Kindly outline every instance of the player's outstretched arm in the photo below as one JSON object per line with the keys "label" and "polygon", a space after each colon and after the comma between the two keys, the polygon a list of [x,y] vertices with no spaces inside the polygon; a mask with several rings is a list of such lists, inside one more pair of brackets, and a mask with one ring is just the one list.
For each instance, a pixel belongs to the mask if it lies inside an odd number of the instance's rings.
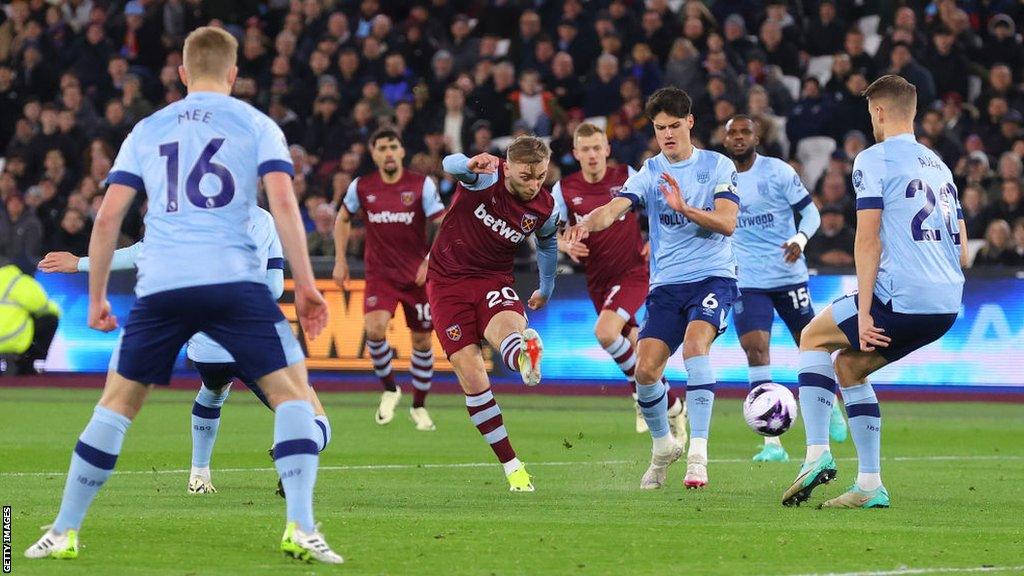
{"label": "player's outstretched arm", "polygon": [[969,254],[967,246],[967,237],[968,239],[965,222],[962,218],[958,220],[958,227],[961,241],[960,242],[960,263],[962,268],[968,268],[970,264]]}
{"label": "player's outstretched arm", "polygon": [[623,197],[616,197],[607,203],[591,212],[575,225],[567,228],[562,239],[565,243],[566,248],[571,249],[579,242],[588,237],[590,233],[602,231],[610,226],[630,210],[634,204],[630,199]]}
{"label": "player's outstretched arm", "polygon": [[880,234],[881,218],[882,209],[859,209],[857,215],[857,226],[854,251],[858,288],[858,319],[860,350],[867,352],[874,351],[876,346],[887,347],[890,338],[884,335],[884,330],[874,326],[870,310],[873,298],[873,293],[878,271],[882,249]]}
{"label": "player's outstretched arm", "polygon": [[528,303],[531,309],[536,310],[544,306],[553,293],[557,271],[558,247],[558,238],[557,231],[559,220],[559,214],[556,210],[536,234],[537,256],[539,275],[539,288],[533,294]]}
{"label": "player's outstretched arm", "polygon": [[666,172],[661,174],[661,181],[659,188],[668,205],[674,210],[680,213],[689,220],[706,229],[730,237],[735,231],[739,209],[738,199],[734,193],[724,194],[715,193],[714,210],[708,211],[690,206],[686,201],[679,184],[672,175]]}
{"label": "player's outstretched arm", "polygon": [[107,299],[107,290],[113,255],[123,220],[136,195],[136,189],[125,184],[111,183],[108,187],[93,227],[89,247],[90,268],[89,275],[89,303],[88,324],[92,328],[106,332],[114,330],[117,326],[117,319],[111,312],[110,305]]}
{"label": "player's outstretched arm", "polygon": [[[90,268],[90,260],[88,256],[78,257],[68,252],[51,252],[46,254],[39,265],[39,269],[45,272],[56,273],[88,272]],[[143,244],[141,241],[131,245],[114,251],[111,264],[111,270],[127,270],[136,268],[136,260]]]}
{"label": "player's outstretched arm", "polygon": [[326,302],[315,287],[315,281],[308,253],[306,238],[290,175],[284,172],[268,172],[263,178],[271,212],[283,247],[285,256],[290,265],[295,285],[295,301],[296,309],[303,331],[312,338],[316,338],[326,325],[328,318],[328,311]]}
{"label": "player's outstretched arm", "polygon": [[489,187],[498,181],[497,171],[500,163],[500,158],[484,152],[469,159],[462,153],[446,156],[441,163],[444,171],[452,175],[462,183],[464,187],[470,190],[481,190]]}

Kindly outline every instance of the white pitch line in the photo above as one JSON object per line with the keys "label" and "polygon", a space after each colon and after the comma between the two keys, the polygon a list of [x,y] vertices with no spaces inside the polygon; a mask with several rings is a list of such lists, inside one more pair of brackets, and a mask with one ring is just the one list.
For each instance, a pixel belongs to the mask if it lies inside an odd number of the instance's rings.
{"label": "white pitch line", "polygon": [[960,568],[902,568],[893,570],[881,571],[867,571],[836,573],[814,573],[795,575],[791,576],[901,576],[927,574],[968,573],[995,573],[1011,571],[1024,571],[1024,565],[1019,566],[1007,566],[1003,567],[991,566]]}
{"label": "white pitch line", "polygon": [[[387,464],[320,466],[319,471],[367,471],[423,469],[449,469],[491,467],[497,466],[496,462],[470,462],[466,463]],[[940,455],[938,456],[902,456],[881,458],[890,461],[953,461],[1024,460],[1024,456],[1009,455],[1005,456],[987,455],[965,456]],[[640,460],[602,460],[584,461],[568,461],[530,462],[530,466],[614,465],[635,464]],[[117,470],[114,474],[123,475],[176,474],[190,473],[190,468],[189,469]],[[64,475],[67,471],[51,471],[47,472],[0,472],[0,477],[31,477]],[[252,468],[216,468],[217,473],[254,472],[262,472],[277,471],[272,467],[254,467]],[[732,459],[710,459],[708,463],[719,464],[752,463],[749,459],[736,458]],[[839,461],[857,461],[853,457],[835,459]]]}

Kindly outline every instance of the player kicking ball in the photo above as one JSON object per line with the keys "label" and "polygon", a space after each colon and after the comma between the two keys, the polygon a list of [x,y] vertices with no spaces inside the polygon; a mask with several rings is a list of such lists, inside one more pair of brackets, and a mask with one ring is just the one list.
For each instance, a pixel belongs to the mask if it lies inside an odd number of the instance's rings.
{"label": "player kicking ball", "polygon": [[669,433],[667,388],[662,378],[668,360],[682,344],[684,361],[688,374],[686,400],[690,429],[690,440],[684,484],[688,489],[707,486],[707,444],[716,382],[709,355],[712,342],[726,329],[729,310],[738,294],[731,237],[735,227],[740,200],[735,192],[736,174],[732,162],[720,153],[694,148],[689,137],[694,122],[689,95],[677,88],[661,88],[647,100],[645,114],[651,120],[661,153],[645,162],[639,172],[629,178],[617,196],[594,211],[566,232],[565,241],[571,245],[607,228],[630,211],[644,206],[648,215],[650,245],[650,291],[647,297],[647,319],[639,334],[636,379],[638,399],[653,441],[651,464],[641,480],[641,489],[656,489],[665,485],[668,467],[680,458],[685,448]]}
{"label": "player kicking ball", "polygon": [[[806,458],[793,484],[783,493],[782,504],[790,507],[808,500],[815,488],[834,479],[838,468],[829,448],[828,424],[837,382],[841,387],[859,463],[857,479],[846,492],[821,504],[830,508],[889,508],[891,500],[880,476],[881,415],[875,391],[864,379],[875,371],[940,338],[953,325],[961,305],[964,277],[961,267],[966,261],[966,230],[952,174],[937,154],[915,141],[913,120],[916,114],[916,87],[897,75],[882,76],[864,91],[877,143],[856,156],[852,178],[857,197],[858,212],[855,251],[858,291],[838,300],[816,316],[804,330],[800,343],[799,398],[807,439]],[[837,352],[834,363],[830,354]]]}
{"label": "player kicking ball", "polygon": [[381,128],[371,135],[368,144],[377,172],[354,179],[344,197],[335,226],[336,261],[333,276],[336,283],[344,289],[350,277],[346,257],[352,215],[362,212],[366,231],[365,262],[364,322],[367,343],[375,371],[384,389],[375,417],[376,424],[385,425],[392,421],[402,392],[394,377],[391,365],[396,353],[386,340],[388,326],[398,305],[402,305],[406,323],[411,332],[412,355],[410,368],[414,395],[409,414],[418,431],[433,431],[435,426],[425,406],[425,400],[430,389],[434,363],[430,306],[422,278],[427,265],[428,243],[427,230],[428,222],[436,222],[444,215],[444,207],[432,178],[404,168],[405,149],[397,132],[390,128]]}
{"label": "player kicking ball", "polygon": [[[192,408],[191,426],[192,442],[192,461],[187,490],[189,494],[206,494],[218,492],[212,483],[210,464],[219,429],[221,409],[229,394],[232,382],[236,377],[251,390],[263,404],[270,408],[268,401],[254,379],[245,375],[228,351],[203,333],[198,333],[187,342],[187,356],[195,365],[202,382]],[[265,283],[276,301],[284,291],[284,261],[282,249],[271,214],[255,205],[251,210],[249,233],[256,244],[260,261],[265,263]],[[89,257],[80,258],[68,252],[52,252],[45,255],[38,267],[44,272],[72,273],[89,271]],[[310,386],[310,400],[316,413],[315,420],[319,433],[316,438],[319,453],[330,443],[331,427],[316,392]],[[136,260],[144,244],[140,242],[115,251],[112,259],[111,270],[136,269]],[[278,481],[277,493],[284,498],[283,485]]]}
{"label": "player kicking ball", "polygon": [[484,339],[499,353],[505,367],[520,374],[526,386],[536,386],[541,380],[542,341],[536,331],[527,327],[526,311],[514,288],[513,259],[518,247],[532,235],[536,235],[539,286],[527,303],[533,311],[545,306],[554,288],[557,259],[557,234],[558,214],[551,194],[543,188],[551,153],[546,143],[536,137],[522,136],[510,143],[505,161],[487,153],[468,158],[461,154],[447,156],[443,161],[444,170],[460,181],[430,253],[427,277],[427,290],[438,336],[465,393],[466,405],[471,421],[491,447],[503,467],[512,492],[533,492],[532,480],[512,446],[486,372],[480,344]]}
{"label": "player kicking ball", "polygon": [[178,351],[196,332],[204,332],[230,353],[242,371],[254,378],[275,412],[274,461],[286,493],[286,525],[279,549],[287,555],[305,561],[344,562],[325,541],[314,520],[312,499],[318,466],[317,432],[302,349],[264,282],[265,272],[247,228],[260,177],[263,181],[281,240],[294,275],[296,312],[304,332],[316,338],[328,320],[327,304],[316,288],[291,179],[294,171],[282,132],[270,118],[229,95],[236,76],[237,41],[229,33],[214,27],[199,27],[186,37],[179,73],[189,95],[139,122],[121,146],[108,179],[108,189],[94,226],[90,243],[89,326],[107,333],[119,327],[106,296],[111,261],[121,224],[137,193],[147,194],[146,240],[138,258],[137,298],[112,357],[104,391],[74,450],[60,508],[53,525],[24,553],[29,559],[78,557],[78,534],[92,500],[112,473],[127,430],[143,405],[153,385],[168,385]]}
{"label": "player kicking ball", "polygon": [[[783,160],[756,154],[758,140],[755,120],[745,115],[736,115],[726,123],[725,147],[734,162],[738,174],[737,193],[740,198],[740,212],[733,241],[738,267],[738,283],[741,293],[733,308],[734,322],[749,365],[749,382],[751,389],[772,380],[769,346],[773,320],[776,311],[799,347],[801,332],[814,316],[808,288],[808,273],[802,249],[820,225],[820,215],[796,172]],[[790,459],[779,438],[765,436],[763,448],[752,460],[785,462]],[[834,403],[830,423],[830,436],[836,443],[845,441],[847,434],[846,425],[838,405]],[[794,210],[802,217],[798,228],[795,223]]]}
{"label": "player kicking ball", "polygon": [[[578,263],[585,263],[587,289],[598,316],[594,329],[595,335],[602,347],[615,361],[631,386],[634,403],[637,398],[635,377],[638,324],[636,315],[648,292],[648,266],[649,244],[644,242],[636,214],[629,212],[606,230],[591,234],[586,241],[577,241],[571,247],[561,238],[558,247]],[[627,165],[609,166],[610,145],[604,132],[592,123],[582,123],[576,129],[573,140],[573,153],[580,165],[580,171],[566,177],[555,184],[552,193],[562,221],[568,224],[578,223],[588,214],[615,196],[635,170]],[[669,422],[672,433],[684,446],[687,440],[685,403],[669,389]],[[639,405],[635,404],[637,433],[647,432],[648,428]]]}

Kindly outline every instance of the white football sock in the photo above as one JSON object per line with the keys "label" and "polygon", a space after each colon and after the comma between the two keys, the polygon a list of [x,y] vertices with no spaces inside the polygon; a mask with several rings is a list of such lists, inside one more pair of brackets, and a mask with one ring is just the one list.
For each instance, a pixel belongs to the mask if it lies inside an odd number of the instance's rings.
{"label": "white football sock", "polygon": [[882,486],[880,473],[859,473],[857,479],[856,483],[859,488],[865,491],[870,491],[878,488]]}
{"label": "white football sock", "polygon": [[806,450],[805,463],[809,463],[815,461],[823,454],[830,451],[830,447],[827,443],[822,445],[807,445]]}

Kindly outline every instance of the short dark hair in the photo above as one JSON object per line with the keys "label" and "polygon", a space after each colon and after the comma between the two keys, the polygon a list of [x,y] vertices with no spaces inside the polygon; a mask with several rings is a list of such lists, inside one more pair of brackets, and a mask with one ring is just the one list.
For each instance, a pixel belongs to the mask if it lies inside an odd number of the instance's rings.
{"label": "short dark hair", "polygon": [[648,98],[645,108],[645,114],[649,120],[653,121],[654,117],[658,114],[662,112],[675,117],[684,118],[688,117],[691,113],[692,101],[688,94],[684,91],[675,87],[665,87],[657,90]]}
{"label": "short dark hair", "polygon": [[912,114],[916,110],[917,91],[915,86],[900,76],[893,74],[888,74],[877,79],[873,82],[863,91],[862,96],[868,99],[887,99],[896,107]]}
{"label": "short dark hair", "polygon": [[735,114],[728,120],[727,124],[737,120],[745,120],[750,122],[754,127],[756,129],[758,125],[758,121],[753,117],[747,114]]}
{"label": "short dark hair", "polygon": [[376,129],[376,131],[372,133],[368,141],[369,146],[372,150],[378,140],[397,140],[401,146],[403,144],[399,133],[392,127],[387,126]]}

